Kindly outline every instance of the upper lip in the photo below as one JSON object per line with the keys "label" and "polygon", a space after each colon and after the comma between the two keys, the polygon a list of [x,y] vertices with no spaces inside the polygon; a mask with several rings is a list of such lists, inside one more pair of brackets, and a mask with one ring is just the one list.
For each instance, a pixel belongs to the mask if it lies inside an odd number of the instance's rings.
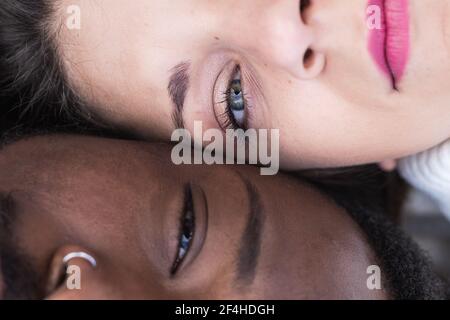
{"label": "upper lip", "polygon": [[372,57],[384,73],[391,77],[393,87],[397,90],[397,84],[401,79],[405,71],[410,52],[409,35],[409,12],[408,8],[409,0],[369,0],[369,6],[378,6],[381,10],[381,28],[375,28],[370,30],[368,45]]}

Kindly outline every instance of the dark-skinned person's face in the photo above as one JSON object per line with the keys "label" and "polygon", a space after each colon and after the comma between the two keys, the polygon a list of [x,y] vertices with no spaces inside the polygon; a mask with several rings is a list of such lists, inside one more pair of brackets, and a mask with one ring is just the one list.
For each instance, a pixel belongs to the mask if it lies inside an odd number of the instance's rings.
{"label": "dark-skinned person's face", "polygon": [[[56,135],[28,138],[4,148],[0,153],[0,192],[8,195],[14,205],[15,217],[13,232],[16,243],[30,258],[42,282],[43,298],[52,299],[331,299],[387,299],[387,293],[382,290],[370,291],[367,287],[367,268],[376,263],[376,258],[362,232],[344,210],[296,178],[281,174],[272,177],[260,176],[257,168],[246,166],[176,166],[170,161],[170,146],[79,136]],[[81,278],[81,290],[70,290],[62,276],[66,274],[63,259],[69,252],[85,252],[96,258],[96,268],[83,259],[73,259],[69,262],[79,267]]]}

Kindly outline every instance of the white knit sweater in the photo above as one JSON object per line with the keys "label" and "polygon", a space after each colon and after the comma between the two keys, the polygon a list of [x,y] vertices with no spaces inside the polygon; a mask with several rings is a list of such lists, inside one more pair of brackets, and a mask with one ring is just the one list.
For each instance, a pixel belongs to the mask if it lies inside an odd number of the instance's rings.
{"label": "white knit sweater", "polygon": [[444,214],[450,219],[450,139],[448,141],[430,150],[414,156],[404,159],[399,162],[399,170],[402,176],[410,183],[418,189],[427,194],[436,201]]}

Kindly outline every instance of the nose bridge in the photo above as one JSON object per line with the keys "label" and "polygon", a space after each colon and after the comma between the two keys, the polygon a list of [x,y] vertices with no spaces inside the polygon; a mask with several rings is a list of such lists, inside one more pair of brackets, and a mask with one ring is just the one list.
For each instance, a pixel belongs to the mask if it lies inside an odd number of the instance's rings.
{"label": "nose bridge", "polygon": [[305,53],[314,46],[315,38],[314,28],[303,23],[298,2],[290,0],[288,1],[265,1],[259,6],[250,6],[239,4],[241,8],[246,7],[247,11],[241,10],[231,18],[232,23],[231,27],[227,29],[228,37],[234,46],[242,50],[266,64],[274,67],[283,69],[296,77],[309,77],[315,73],[316,66],[307,71],[303,64]]}

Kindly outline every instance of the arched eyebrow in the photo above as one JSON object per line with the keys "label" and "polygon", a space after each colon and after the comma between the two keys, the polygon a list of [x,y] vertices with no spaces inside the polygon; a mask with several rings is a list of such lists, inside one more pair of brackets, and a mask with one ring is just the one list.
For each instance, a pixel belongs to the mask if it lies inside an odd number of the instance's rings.
{"label": "arched eyebrow", "polygon": [[262,232],[263,232],[265,220],[265,215],[264,208],[261,201],[260,196],[255,186],[249,181],[240,175],[239,175],[245,184],[249,200],[248,214],[246,226],[242,235],[240,245],[238,252],[236,279],[238,284],[246,285],[250,285],[254,279],[261,249]]}
{"label": "arched eyebrow", "polygon": [[180,63],[171,69],[171,74],[168,86],[168,91],[170,98],[173,102],[174,110],[172,113],[172,118],[175,128],[184,128],[183,112],[185,99],[189,88],[190,82],[189,72],[190,66],[190,62],[185,61]]}

